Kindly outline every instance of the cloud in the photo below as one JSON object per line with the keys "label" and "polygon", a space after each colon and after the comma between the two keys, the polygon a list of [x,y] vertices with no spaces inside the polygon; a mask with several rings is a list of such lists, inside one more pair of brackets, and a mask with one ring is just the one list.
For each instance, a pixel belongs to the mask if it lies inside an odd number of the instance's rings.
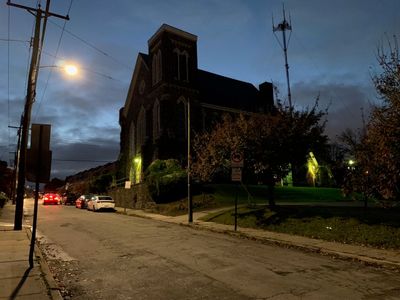
{"label": "cloud", "polygon": [[347,128],[357,129],[362,127],[362,113],[367,118],[369,114],[371,105],[374,102],[375,96],[374,90],[372,86],[355,85],[345,81],[342,83],[333,82],[329,83],[314,82],[298,82],[292,86],[292,100],[298,109],[308,107],[312,107],[317,97],[319,97],[319,107],[322,111],[328,108],[326,134],[333,140]]}
{"label": "cloud", "polygon": [[95,138],[89,139],[85,142],[81,143],[57,143],[52,145],[52,151],[53,155],[51,176],[63,179],[67,176],[87,169],[106,164],[108,162],[112,162],[117,160],[119,151],[119,143],[105,138]]}

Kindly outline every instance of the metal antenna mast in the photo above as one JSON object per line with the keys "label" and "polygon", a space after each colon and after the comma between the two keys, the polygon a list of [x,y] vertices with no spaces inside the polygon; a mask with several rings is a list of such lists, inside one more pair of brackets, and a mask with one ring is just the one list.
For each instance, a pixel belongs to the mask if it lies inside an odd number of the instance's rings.
{"label": "metal antenna mast", "polygon": [[283,4],[283,21],[276,26],[274,24],[274,20],[272,15],[272,24],[274,35],[276,31],[282,31],[283,46],[280,42],[278,38],[277,39],[283,50],[284,51],[285,63],[286,74],[287,82],[288,95],[289,107],[290,111],[292,109],[291,92],[290,87],[289,72],[289,68],[287,54],[287,47],[289,43],[290,39],[290,35],[289,34],[289,39],[287,42],[286,37],[286,31],[292,31],[291,21],[290,18],[290,14],[289,17],[289,23],[286,19],[286,18],[285,8]]}

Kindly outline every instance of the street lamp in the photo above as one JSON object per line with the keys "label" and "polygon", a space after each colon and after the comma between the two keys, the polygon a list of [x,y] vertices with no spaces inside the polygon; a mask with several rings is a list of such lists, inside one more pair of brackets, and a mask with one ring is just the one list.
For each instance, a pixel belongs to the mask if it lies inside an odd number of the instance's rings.
{"label": "street lamp", "polygon": [[193,203],[191,187],[191,119],[190,98],[188,98],[187,103],[187,183],[188,205],[188,222],[190,225],[193,221]]}
{"label": "street lamp", "polygon": [[64,66],[64,69],[67,74],[71,76],[73,76],[77,75],[78,71],[78,68],[74,65],[68,65]]}
{"label": "street lamp", "polygon": [[80,70],[80,68],[75,64],[70,64],[62,63],[58,65],[49,65],[39,66],[40,69],[47,68],[57,68],[62,69],[65,74],[72,77],[77,76]]}
{"label": "street lamp", "polygon": [[[61,66],[39,66],[40,56],[37,49],[39,44],[38,33],[36,32],[34,41],[35,47],[35,53],[33,54],[30,68],[28,85],[27,89],[27,93],[21,125],[21,140],[20,138],[18,169],[17,184],[16,203],[14,225],[14,230],[22,230],[23,208],[24,203],[25,187],[26,165],[26,159],[29,130],[32,106],[34,102],[36,94],[36,85],[39,69],[48,67],[51,68],[55,67],[56,68]],[[68,68],[64,71],[70,70],[66,74],[77,74],[77,68],[67,64]],[[40,20],[38,17],[37,24]]]}

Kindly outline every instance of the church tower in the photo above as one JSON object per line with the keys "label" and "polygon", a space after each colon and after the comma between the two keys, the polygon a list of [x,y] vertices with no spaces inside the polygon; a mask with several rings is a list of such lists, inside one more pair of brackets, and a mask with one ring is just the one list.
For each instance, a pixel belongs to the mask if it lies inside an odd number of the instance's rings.
{"label": "church tower", "polygon": [[195,103],[198,92],[196,88],[197,60],[197,36],[171,26],[164,23],[155,34],[148,40],[148,50],[151,67],[151,87],[150,96],[153,103],[152,116],[153,136],[151,148],[152,148],[152,156],[147,158],[150,161],[157,159],[175,158],[183,163],[187,156],[186,150],[187,138],[187,122],[188,118],[187,111],[187,105],[188,101]]}
{"label": "church tower", "polygon": [[212,128],[224,113],[235,114],[253,112],[262,113],[268,111],[273,105],[272,83],[263,83],[258,89],[250,83],[241,81],[198,69],[197,48],[197,36],[164,23],[148,41],[148,54],[139,52],[124,107],[120,111],[121,140],[120,144],[119,171],[132,182],[137,183],[141,182],[146,169],[155,159],[177,159],[184,167],[187,163],[188,137],[188,121],[190,115],[190,126],[192,135]]}
{"label": "church tower", "polygon": [[178,85],[184,87],[189,87],[194,82],[197,68],[197,36],[178,29],[164,23],[155,34],[149,39],[148,44],[150,58],[152,66],[151,65],[152,75],[152,84],[154,88],[164,83]]}

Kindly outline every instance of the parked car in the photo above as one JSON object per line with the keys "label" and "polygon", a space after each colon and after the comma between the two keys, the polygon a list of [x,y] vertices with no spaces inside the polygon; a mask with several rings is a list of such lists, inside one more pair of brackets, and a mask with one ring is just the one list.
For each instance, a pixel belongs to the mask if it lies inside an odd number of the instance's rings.
{"label": "parked car", "polygon": [[62,203],[65,205],[75,205],[76,199],[77,196],[75,194],[69,193],[67,193],[63,195],[62,199]]}
{"label": "parked car", "polygon": [[87,203],[93,195],[91,194],[83,194],[85,195],[81,195],[78,199],[76,199],[75,203],[75,207],[78,208],[84,209],[87,208]]}
{"label": "parked car", "polygon": [[58,194],[54,193],[46,193],[45,195],[44,193],[42,200],[43,198],[43,205],[52,204],[58,205],[60,203],[61,199],[61,198]]}
{"label": "parked car", "polygon": [[92,210],[94,212],[101,210],[110,210],[114,211],[115,209],[115,203],[111,196],[96,195],[92,197],[91,198],[87,204],[87,208],[88,210]]}

